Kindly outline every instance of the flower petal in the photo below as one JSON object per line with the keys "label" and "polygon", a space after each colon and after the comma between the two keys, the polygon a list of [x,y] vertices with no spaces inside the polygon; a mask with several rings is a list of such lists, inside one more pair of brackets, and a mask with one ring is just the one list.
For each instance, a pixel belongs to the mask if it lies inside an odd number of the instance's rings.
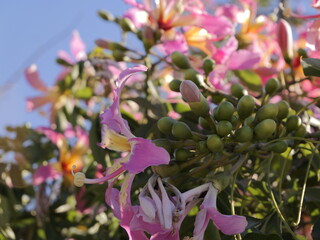
{"label": "flower petal", "polygon": [[107,109],[100,116],[102,125],[106,125],[108,129],[114,130],[116,132],[128,137],[132,137],[134,136],[131,132],[128,125],[127,121],[124,120],[121,115],[120,108],[119,103],[120,105],[120,94],[126,82],[132,74],[143,71],[147,71],[147,67],[146,67],[142,65],[137,65],[137,66],[124,70],[119,76],[119,77],[116,83],[117,83],[117,87],[114,91],[114,97],[112,105]]}
{"label": "flower petal", "polygon": [[37,68],[38,67],[34,64],[33,64],[25,70],[25,76],[29,84],[36,89],[40,91],[44,92],[48,91],[48,89],[44,82],[40,79],[39,74]]}
{"label": "flower petal", "polygon": [[163,164],[168,164],[170,160],[170,156],[166,150],[153,144],[151,140],[140,138],[132,138],[128,140],[131,144],[131,154],[127,163],[123,163],[124,169],[128,170],[130,173],[134,173],[136,174],[144,171],[147,167],[151,166],[155,166]]}
{"label": "flower petal", "polygon": [[242,233],[245,229],[248,224],[247,220],[244,216],[232,215],[224,215],[218,212],[216,208],[209,208],[207,210],[217,228],[222,232],[227,235],[232,235]]}
{"label": "flower petal", "polygon": [[77,61],[86,60],[87,56],[86,55],[86,48],[84,43],[82,40],[78,31],[73,31],[72,37],[70,42],[70,46],[71,52],[73,56]]}
{"label": "flower petal", "polygon": [[51,167],[52,166],[46,165],[48,166],[42,166],[37,169],[33,176],[33,183],[34,185],[38,185],[46,181],[47,180],[54,180],[60,177],[62,175],[58,171]]}

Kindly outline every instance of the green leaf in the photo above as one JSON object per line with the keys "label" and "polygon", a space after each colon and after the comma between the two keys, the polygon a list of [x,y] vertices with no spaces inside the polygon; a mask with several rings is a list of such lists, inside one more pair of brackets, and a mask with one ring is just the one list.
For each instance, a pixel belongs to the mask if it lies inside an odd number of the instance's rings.
{"label": "green leaf", "polygon": [[82,99],[89,99],[93,94],[93,92],[91,88],[87,87],[80,89],[76,91],[74,95],[75,95],[75,97]]}
{"label": "green leaf", "polygon": [[320,239],[320,217],[315,223],[313,227],[312,233],[311,234],[313,239]]}
{"label": "green leaf", "polygon": [[282,239],[279,235],[273,234],[266,234],[254,233],[250,233],[246,235],[245,235],[243,239],[244,240],[259,240],[257,239],[262,240],[282,240]]}
{"label": "green leaf", "polygon": [[250,70],[235,70],[234,72],[237,77],[241,80],[241,82],[251,90],[261,92],[262,90],[262,83],[261,79],[259,75]]}
{"label": "green leaf", "polygon": [[304,58],[300,60],[303,68],[304,74],[306,76],[315,76],[320,77],[320,59],[310,58]]}

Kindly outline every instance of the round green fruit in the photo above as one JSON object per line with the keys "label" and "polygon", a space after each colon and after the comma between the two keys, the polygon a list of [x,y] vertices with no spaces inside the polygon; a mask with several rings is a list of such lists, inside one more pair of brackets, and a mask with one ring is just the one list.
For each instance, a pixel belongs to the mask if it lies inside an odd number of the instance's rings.
{"label": "round green fruit", "polygon": [[223,150],[224,146],[224,145],[220,137],[216,135],[210,135],[207,140],[207,145],[208,149],[212,152],[221,152]]}
{"label": "round green fruit", "polygon": [[276,129],[276,123],[274,120],[270,119],[266,119],[257,124],[257,125],[254,129],[255,137],[259,140],[265,140],[271,137],[272,136]]}
{"label": "round green fruit", "polygon": [[275,119],[278,113],[278,104],[268,103],[259,109],[256,115],[256,117],[259,122],[266,119]]}
{"label": "round green fruit", "polygon": [[173,79],[169,84],[170,91],[171,90],[175,92],[180,92],[180,85],[182,82],[181,80],[177,79]]}
{"label": "round green fruit", "polygon": [[275,79],[276,78],[272,78],[270,79],[266,82],[265,89],[266,93],[270,95],[274,94],[280,87],[280,83],[279,80]]}
{"label": "round green fruit", "polygon": [[238,103],[237,107],[237,111],[240,118],[240,119],[244,119],[248,117],[253,113],[255,106],[255,102],[253,97],[249,95],[244,95],[246,96],[241,97]]}
{"label": "round green fruit", "polygon": [[163,117],[158,120],[157,125],[158,129],[163,133],[168,135],[171,134],[173,124],[177,122],[177,121],[169,117]]}
{"label": "round green fruit", "polygon": [[296,115],[292,115],[288,117],[286,123],[286,128],[288,132],[291,132],[295,130],[299,127],[301,123],[301,119]]}
{"label": "round green fruit", "polygon": [[235,135],[235,140],[242,143],[246,142],[250,142],[253,138],[253,132],[252,128],[251,128],[248,126],[243,126],[243,127],[236,130]]}
{"label": "round green fruit", "polygon": [[191,131],[191,130],[187,124],[183,122],[177,122],[173,124],[172,129],[172,135],[177,138],[180,139],[187,139],[191,137],[192,136]]}
{"label": "round green fruit", "polygon": [[239,99],[243,96],[244,96],[245,89],[244,88],[241,84],[235,83],[236,84],[232,84],[231,87],[231,94],[235,97]]}
{"label": "round green fruit", "polygon": [[278,107],[277,121],[278,120],[280,121],[288,116],[290,107],[287,101],[282,100],[277,103]]}
{"label": "round green fruit", "polygon": [[233,114],[235,110],[235,109],[232,103],[231,103],[227,101],[223,101],[225,102],[221,102],[218,106],[216,114],[216,119],[219,121],[224,120],[228,120],[229,122],[232,118]]}
{"label": "round green fruit", "polygon": [[178,148],[180,149],[176,149],[174,153],[174,156],[177,162],[178,160],[179,162],[188,160],[188,159],[194,155],[195,154],[191,153],[188,149],[182,148]]}
{"label": "round green fruit", "polygon": [[301,138],[305,137],[306,133],[307,133],[306,126],[303,124],[302,124],[295,130],[294,135],[296,137],[303,137]]}
{"label": "round green fruit", "polygon": [[174,51],[171,55],[171,59],[173,64],[177,66],[178,68],[182,69],[186,69],[190,68],[190,64],[188,59],[183,53],[176,51]]}
{"label": "round green fruit", "polygon": [[217,132],[219,136],[223,137],[229,135],[231,132],[233,127],[231,123],[231,122],[224,120],[220,121],[217,125]]}
{"label": "round green fruit", "polygon": [[288,147],[288,146],[287,142],[283,140],[280,140],[267,146],[267,149],[277,153],[282,153],[286,151]]}

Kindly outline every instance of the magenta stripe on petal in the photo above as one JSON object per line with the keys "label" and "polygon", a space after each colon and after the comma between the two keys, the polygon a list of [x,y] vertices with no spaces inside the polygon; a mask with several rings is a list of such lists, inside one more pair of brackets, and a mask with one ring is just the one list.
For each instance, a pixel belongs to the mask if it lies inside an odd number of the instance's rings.
{"label": "magenta stripe on petal", "polygon": [[155,166],[163,164],[168,164],[170,160],[170,156],[166,150],[153,144],[151,140],[140,138],[130,138],[129,141],[132,147],[131,154],[127,163],[123,163],[124,169],[128,170],[131,174],[132,173],[136,174],[143,171],[150,166]]}

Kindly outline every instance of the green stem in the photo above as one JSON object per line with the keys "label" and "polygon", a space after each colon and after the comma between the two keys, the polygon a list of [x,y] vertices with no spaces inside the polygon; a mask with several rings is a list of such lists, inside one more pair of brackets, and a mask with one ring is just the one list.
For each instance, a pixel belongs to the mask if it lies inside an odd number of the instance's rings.
{"label": "green stem", "polygon": [[298,239],[295,234],[292,230],[284,216],[281,211],[276,200],[272,190],[271,188],[270,177],[270,170],[273,157],[273,153],[272,151],[268,160],[267,177],[267,186],[271,196],[271,201],[275,208],[280,218],[284,224],[284,225],[288,232],[292,235],[293,239],[298,240]]}
{"label": "green stem", "polygon": [[207,120],[210,126],[210,127],[215,134],[217,132],[216,125],[214,121],[211,117],[210,115],[209,115],[205,117],[205,120]]}
{"label": "green stem", "polygon": [[[309,143],[313,146],[312,154],[309,160],[306,172],[302,189],[300,198],[298,214],[297,219],[293,224],[294,226],[298,226],[300,222],[301,218],[301,215],[302,209],[305,193],[307,182],[309,174],[312,161],[315,155],[316,150],[319,146],[320,144],[317,144],[316,148],[313,144]],[[310,149],[307,150],[311,151]]]}
{"label": "green stem", "polygon": [[274,142],[276,142],[282,140],[288,140],[286,139],[292,140],[296,140],[308,142],[319,144],[320,144],[320,141],[315,140],[311,139],[304,138],[300,137],[284,137],[280,138],[274,139],[266,143],[266,145],[270,144]]}

